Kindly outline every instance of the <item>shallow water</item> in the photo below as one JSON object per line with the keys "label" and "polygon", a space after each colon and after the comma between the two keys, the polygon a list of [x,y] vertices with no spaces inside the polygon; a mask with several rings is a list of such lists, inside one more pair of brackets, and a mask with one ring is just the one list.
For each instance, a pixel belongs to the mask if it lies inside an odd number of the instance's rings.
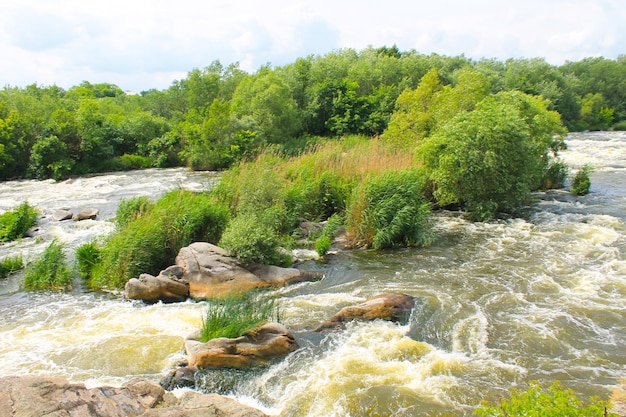
{"label": "shallow water", "polygon": [[[548,383],[556,379],[582,395],[607,397],[611,388],[626,372],[626,135],[620,133],[589,133],[568,135],[569,149],[562,155],[574,170],[589,162],[594,167],[591,195],[576,198],[561,190],[534,194],[535,202],[523,210],[521,217],[474,224],[451,212],[436,214],[437,241],[429,248],[381,252],[361,250],[339,253],[324,263],[309,263],[305,267],[323,271],[324,280],[277,289],[286,325],[293,327],[302,349],[265,371],[231,376],[223,391],[245,402],[283,416],[407,416],[470,415],[482,399],[496,400],[507,395],[511,387],[525,388],[530,380]],[[119,384],[131,376],[139,375],[157,380],[182,357],[183,338],[201,324],[203,303],[149,306],[123,301],[117,297],[78,290],[70,294],[28,294],[18,291],[19,276],[0,284],[0,375],[19,374],[57,375],[89,384]],[[81,187],[66,184],[72,191],[66,197],[64,184],[25,182],[0,184],[0,208],[17,206],[26,192],[30,202],[49,210],[65,205],[73,207],[93,206],[101,209],[101,219],[83,227],[69,222],[59,230],[44,225],[34,238],[0,248],[0,258],[14,252],[36,253],[51,236],[62,236],[74,247],[111,229],[110,219],[121,196],[157,195],[186,182],[198,189],[210,188],[214,176],[180,170],[155,170],[145,173],[127,173],[77,180]],[[341,308],[387,290],[415,295],[418,304],[408,324],[381,322],[350,324],[345,331],[315,335],[309,330]],[[221,389],[210,382],[208,374],[206,389]]]}

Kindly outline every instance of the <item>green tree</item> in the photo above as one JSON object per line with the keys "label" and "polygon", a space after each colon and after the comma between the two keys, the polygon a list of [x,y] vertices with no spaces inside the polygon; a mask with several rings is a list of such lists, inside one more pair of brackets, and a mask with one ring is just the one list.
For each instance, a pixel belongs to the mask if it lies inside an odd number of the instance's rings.
{"label": "green tree", "polygon": [[603,130],[607,129],[612,125],[614,113],[614,109],[606,107],[604,98],[601,93],[597,93],[593,94],[589,93],[582,99],[581,118],[584,128],[591,130]]}
{"label": "green tree", "polygon": [[422,142],[418,149],[418,153],[434,184],[434,196],[440,205],[460,204],[469,211],[474,219],[485,220],[492,218],[498,211],[510,211],[525,202],[531,191],[538,188],[550,161],[551,154],[560,148],[563,140],[558,137],[564,133],[558,113],[548,110],[546,101],[539,97],[530,96],[519,92],[504,92],[487,98],[480,102],[474,111],[460,114],[443,127],[438,132]]}
{"label": "green tree", "polygon": [[67,177],[71,171],[74,162],[68,156],[66,144],[60,140],[57,136],[52,135],[41,139],[36,142],[32,149],[28,170],[29,175],[35,178],[40,179],[52,178],[58,180]]}

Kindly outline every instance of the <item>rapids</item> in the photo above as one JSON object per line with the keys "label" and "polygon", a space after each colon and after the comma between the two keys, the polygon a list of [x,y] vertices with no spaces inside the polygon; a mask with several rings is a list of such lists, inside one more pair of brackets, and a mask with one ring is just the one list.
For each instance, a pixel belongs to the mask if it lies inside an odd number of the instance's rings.
{"label": "rapids", "polygon": [[[277,289],[285,324],[294,330],[302,349],[267,369],[250,373],[223,372],[205,375],[203,389],[219,391],[280,416],[469,416],[482,399],[494,401],[507,395],[512,387],[524,389],[531,380],[548,384],[556,379],[586,398],[595,394],[607,399],[611,388],[626,372],[626,133],[570,133],[562,157],[574,171],[586,163],[593,166],[591,194],[577,198],[562,190],[533,194],[534,201],[516,217],[506,217],[487,223],[471,223],[452,211],[436,213],[437,242],[427,248],[379,252],[362,250],[339,252],[324,262],[308,263],[304,267],[324,271],[324,280]],[[122,300],[116,295],[89,292],[79,286],[70,294],[20,292],[20,274],[0,283],[0,375],[25,374],[60,376],[89,385],[120,384],[134,375],[157,380],[185,355],[181,351],[183,338],[200,325],[205,303],[158,304],[149,306]],[[180,186],[198,190],[211,188],[215,175],[175,169],[110,174],[61,182],[24,181],[0,183],[0,211],[13,208],[26,198],[44,213],[33,237],[0,247],[0,258],[20,253],[30,260],[54,237],[67,244],[70,249],[112,231],[111,218],[120,199],[134,195],[156,196]],[[418,303],[408,323],[402,325],[384,322],[350,324],[345,331],[317,334],[309,330],[342,307],[385,291],[399,291],[415,296]],[[51,211],[62,206],[74,209],[95,207],[101,210],[100,220],[75,223],[50,221]]]}

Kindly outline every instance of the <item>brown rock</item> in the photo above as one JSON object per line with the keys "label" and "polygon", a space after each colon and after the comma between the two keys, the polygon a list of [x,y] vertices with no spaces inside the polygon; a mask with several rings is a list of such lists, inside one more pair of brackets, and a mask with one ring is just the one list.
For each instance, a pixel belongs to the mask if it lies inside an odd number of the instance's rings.
{"label": "brown rock", "polygon": [[406,318],[415,305],[413,297],[404,294],[396,293],[384,293],[370,298],[364,302],[355,306],[345,307],[336,314],[319,325],[315,331],[339,327],[344,323],[353,320],[365,320],[369,321],[379,319],[397,321]]}
{"label": "brown rock", "polygon": [[622,417],[626,417],[626,376],[620,380],[620,384],[613,389],[610,397],[610,401],[612,405],[610,412],[618,415]]}
{"label": "brown rock", "polygon": [[223,417],[227,416],[232,417],[268,417],[265,413],[253,408],[239,403],[232,399],[215,394],[201,394],[193,391],[189,391],[184,393],[180,399],[174,399],[164,407],[156,409],[147,410],[141,417]]}
{"label": "brown rock", "polygon": [[178,302],[186,300],[189,295],[189,284],[183,279],[171,273],[171,267],[160,273],[157,277],[147,274],[143,274],[136,278],[130,279],[125,285],[125,297],[128,299],[142,300],[148,303],[152,303],[160,301],[165,302]]}
{"label": "brown rock", "polygon": [[91,209],[86,209],[81,211],[77,214],[72,217],[76,221],[80,221],[89,219],[94,220],[98,217],[99,213],[99,210],[94,208],[89,208]]}
{"label": "brown rock", "polygon": [[298,345],[293,336],[285,326],[275,323],[268,323],[256,330],[249,332],[238,338],[219,338],[210,340],[205,343],[195,340],[185,340],[185,346],[189,366],[193,368],[245,368],[267,365],[270,360],[283,357],[297,349]]}
{"label": "brown rock", "polygon": [[243,292],[262,287],[282,285],[290,283],[316,279],[321,278],[320,274],[300,270],[293,268],[282,268],[274,266],[265,266],[259,265],[247,266],[236,259],[228,256],[225,250],[209,243],[203,242],[196,242],[180,250],[175,262],[184,272],[184,279],[189,282],[189,292],[191,297],[199,299],[223,296],[235,292]]}

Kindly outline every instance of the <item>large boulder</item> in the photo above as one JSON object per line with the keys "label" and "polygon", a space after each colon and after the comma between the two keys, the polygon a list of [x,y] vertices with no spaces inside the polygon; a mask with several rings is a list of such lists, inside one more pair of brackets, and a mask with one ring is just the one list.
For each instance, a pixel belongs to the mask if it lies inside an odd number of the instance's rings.
{"label": "large boulder", "polygon": [[185,347],[189,367],[197,369],[220,368],[235,368],[242,369],[259,366],[265,366],[272,360],[282,358],[297,349],[298,345],[294,337],[286,327],[277,323],[268,323],[255,330],[248,332],[239,338],[216,338],[204,343],[197,340],[189,339],[185,341]]}
{"label": "large boulder", "polygon": [[130,279],[125,285],[125,297],[128,299],[142,300],[148,303],[154,303],[160,301],[167,303],[170,302],[178,302],[186,300],[189,296],[189,283],[184,279],[182,267],[172,266],[164,270],[156,277],[149,274],[142,274],[137,278]]}
{"label": "large boulder", "polygon": [[413,297],[404,294],[396,293],[383,293],[370,298],[358,305],[346,307],[333,316],[321,323],[314,331],[318,331],[340,327],[345,323],[354,320],[360,320],[371,321],[377,319],[399,321],[407,318],[415,305],[415,301]]}
{"label": "large boulder", "polygon": [[72,219],[73,215],[71,211],[64,209],[58,209],[53,212],[52,217],[54,220],[59,221],[69,220]]}
{"label": "large boulder", "polygon": [[195,392],[187,392],[178,398],[154,383],[140,378],[133,379],[119,388],[107,387],[99,387],[88,389],[82,384],[71,383],[62,378],[22,377],[0,377],[0,416],[5,417],[121,417],[149,416],[170,417],[242,416],[263,417],[267,414],[228,398],[215,394],[202,394]]}
{"label": "large boulder", "polygon": [[223,296],[235,292],[243,292],[258,288],[270,286],[278,286],[296,282],[308,281],[320,278],[320,274],[293,268],[282,268],[274,266],[256,265],[245,265],[237,259],[230,257],[224,249],[206,242],[196,242],[181,249],[174,262],[184,270],[184,278],[189,284],[189,293],[191,297],[199,299]]}

